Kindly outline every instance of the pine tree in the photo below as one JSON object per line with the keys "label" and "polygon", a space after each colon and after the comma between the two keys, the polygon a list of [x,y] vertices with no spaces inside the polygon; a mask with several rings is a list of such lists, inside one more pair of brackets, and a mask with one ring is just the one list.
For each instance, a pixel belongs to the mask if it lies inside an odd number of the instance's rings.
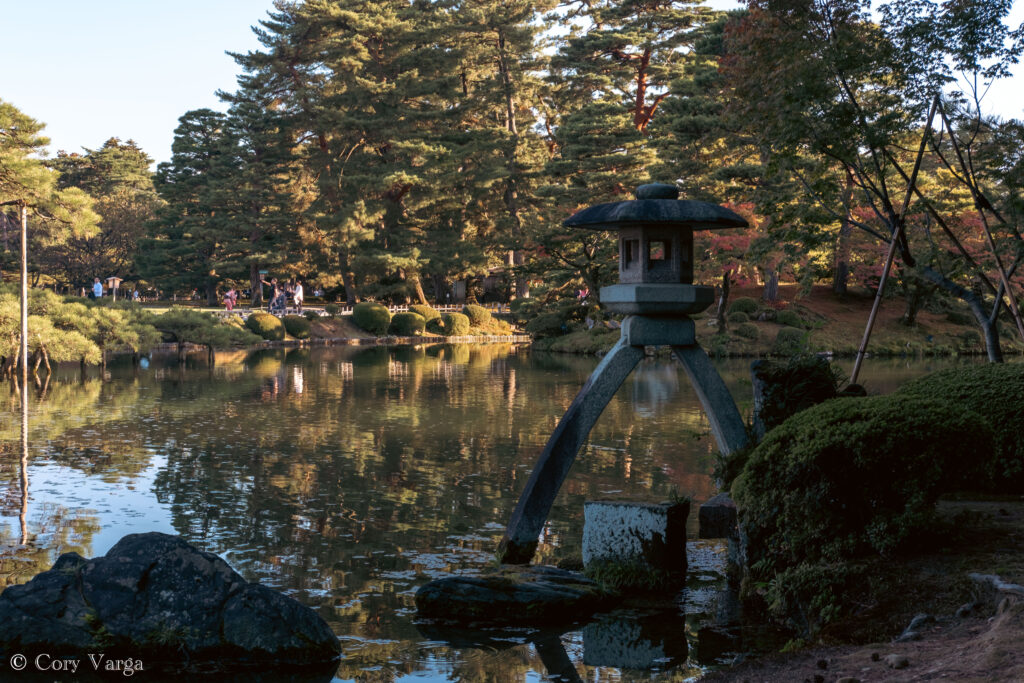
{"label": "pine tree", "polygon": [[62,188],[76,187],[86,192],[95,199],[94,207],[101,218],[99,233],[88,237],[75,237],[47,248],[41,256],[50,275],[57,281],[81,287],[89,285],[95,277],[117,276],[125,280],[136,277],[134,260],[139,239],[145,236],[146,224],[153,219],[159,201],[153,183],[153,175],[149,169],[152,161],[131,139],[124,144],[117,138],[110,138],[97,150],[86,149],[84,154],[69,154],[62,151],[47,163],[61,174],[57,185]]}

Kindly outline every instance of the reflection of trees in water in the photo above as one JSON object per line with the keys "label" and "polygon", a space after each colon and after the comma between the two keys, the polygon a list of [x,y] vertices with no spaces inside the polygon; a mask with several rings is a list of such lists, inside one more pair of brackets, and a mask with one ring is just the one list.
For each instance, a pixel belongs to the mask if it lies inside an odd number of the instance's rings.
{"label": "reflection of trees in water", "polygon": [[[164,389],[161,420],[149,433],[150,442],[169,457],[154,485],[158,500],[170,506],[173,524],[183,535],[225,555],[248,576],[299,591],[309,603],[331,598],[344,608],[326,609],[323,614],[343,631],[388,638],[409,627],[413,588],[434,575],[486,566],[537,453],[592,368],[593,362],[571,363],[570,371],[538,372],[507,347],[454,347],[330,349],[305,358],[302,395],[288,388],[259,402],[252,388],[275,376],[291,383],[294,369],[281,351],[246,361],[253,375],[215,388],[198,381]],[[628,397],[609,406],[595,430],[593,441],[602,446],[588,448],[559,498],[541,550],[550,557],[562,543],[578,544],[583,500],[619,490],[636,499],[663,500],[673,489],[684,490],[687,456],[678,452],[677,434],[705,428],[697,412],[669,422],[676,436],[639,428]],[[679,462],[677,474],[664,470],[668,460]]]}
{"label": "reflection of trees in water", "polygon": [[18,483],[5,481],[2,515],[6,519],[0,522],[0,587],[26,582],[36,574],[49,569],[60,555],[67,552],[75,552],[85,557],[90,557],[93,536],[100,531],[99,521],[93,510],[71,509],[55,504],[30,505],[26,521],[28,532],[27,543],[21,544],[21,530],[16,524],[18,509],[9,507],[11,497],[8,492]]}

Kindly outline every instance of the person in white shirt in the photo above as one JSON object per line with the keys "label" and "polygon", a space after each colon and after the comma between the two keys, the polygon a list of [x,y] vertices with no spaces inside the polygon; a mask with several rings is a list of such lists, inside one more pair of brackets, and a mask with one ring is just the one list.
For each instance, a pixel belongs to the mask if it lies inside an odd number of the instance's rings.
{"label": "person in white shirt", "polygon": [[298,314],[302,314],[302,308],[304,293],[303,287],[300,280],[296,280],[293,292],[293,298],[294,304],[297,310]]}

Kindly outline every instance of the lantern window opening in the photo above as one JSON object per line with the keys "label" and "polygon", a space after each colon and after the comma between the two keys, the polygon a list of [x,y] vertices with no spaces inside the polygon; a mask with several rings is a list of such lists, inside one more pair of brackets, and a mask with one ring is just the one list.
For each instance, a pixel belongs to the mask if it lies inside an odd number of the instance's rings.
{"label": "lantern window opening", "polygon": [[660,261],[666,261],[671,259],[671,241],[667,239],[658,239],[649,241],[648,261],[651,267],[655,267],[655,262]]}
{"label": "lantern window opening", "polygon": [[630,268],[639,261],[640,251],[640,240],[636,239],[622,239],[622,252],[623,268]]}

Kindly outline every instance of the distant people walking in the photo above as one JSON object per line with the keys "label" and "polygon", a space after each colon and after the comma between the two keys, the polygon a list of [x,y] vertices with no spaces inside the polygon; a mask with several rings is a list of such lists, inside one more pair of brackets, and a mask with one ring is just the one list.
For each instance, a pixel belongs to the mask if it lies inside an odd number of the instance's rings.
{"label": "distant people walking", "polygon": [[92,299],[101,299],[103,295],[103,285],[98,277],[94,278],[94,282],[92,290]]}
{"label": "distant people walking", "polygon": [[297,311],[301,316],[304,296],[304,290],[301,281],[296,280],[293,290],[293,299]]}
{"label": "distant people walking", "polygon": [[133,289],[132,298],[132,300],[137,303],[140,302],[141,298],[140,294],[137,288],[137,287]]}
{"label": "distant people walking", "polygon": [[261,280],[262,283],[270,286],[272,290],[268,310],[271,313],[283,313],[286,305],[285,296],[285,291],[276,278],[272,278],[269,282],[265,280]]}
{"label": "distant people walking", "polygon": [[225,293],[224,298],[224,303],[227,311],[233,311],[237,297],[237,292],[233,287]]}

